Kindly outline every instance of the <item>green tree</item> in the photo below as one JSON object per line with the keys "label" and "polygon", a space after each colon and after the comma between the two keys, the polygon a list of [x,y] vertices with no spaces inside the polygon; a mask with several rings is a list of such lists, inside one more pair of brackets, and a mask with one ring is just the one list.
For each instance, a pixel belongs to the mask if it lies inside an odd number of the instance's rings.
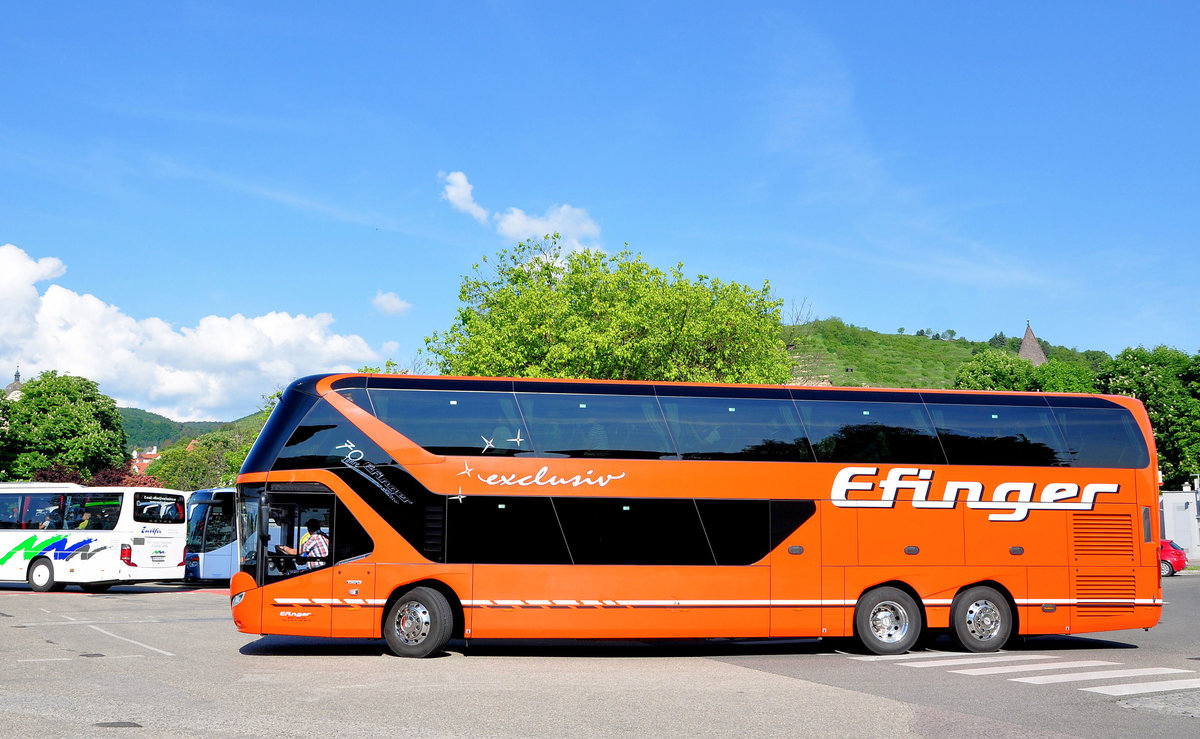
{"label": "green tree", "polygon": [[1034,388],[1046,392],[1096,393],[1096,381],[1095,374],[1085,365],[1051,360],[1033,369]]}
{"label": "green tree", "polygon": [[261,413],[254,421],[222,429],[205,434],[185,444],[181,443],[163,450],[160,455],[147,469],[147,474],[157,478],[167,487],[182,490],[191,490],[232,485],[266,419]]}
{"label": "green tree", "polygon": [[1035,389],[1033,365],[1028,361],[998,349],[986,348],[962,363],[957,370],[954,387],[960,389],[1022,391]]}
{"label": "green tree", "polygon": [[684,381],[783,383],[791,377],[791,364],[781,337],[781,300],[773,299],[767,283],[759,290],[701,275],[694,281],[683,276],[681,263],[667,273],[646,264],[640,256],[625,250],[614,256],[595,251],[566,251],[554,236],[522,243],[483,262],[494,270],[490,276],[482,276],[480,266],[462,280],[459,297],[462,304],[452,327],[426,338],[426,348],[444,374]]}
{"label": "green tree", "polygon": [[1160,345],[1151,351],[1142,347],[1125,349],[1117,355],[1099,379],[1099,384],[1105,392],[1135,397],[1145,405],[1154,433],[1164,484],[1167,489],[1176,489],[1200,472],[1200,402],[1197,383],[1198,358],[1189,356],[1183,352]]}
{"label": "green tree", "polygon": [[114,401],[100,392],[97,384],[89,379],[47,371],[22,386],[22,396],[3,410],[7,427],[0,439],[0,479],[30,479],[37,473],[57,465],[80,473],[85,480],[98,471],[107,468],[127,469],[129,461],[125,451],[126,436]]}

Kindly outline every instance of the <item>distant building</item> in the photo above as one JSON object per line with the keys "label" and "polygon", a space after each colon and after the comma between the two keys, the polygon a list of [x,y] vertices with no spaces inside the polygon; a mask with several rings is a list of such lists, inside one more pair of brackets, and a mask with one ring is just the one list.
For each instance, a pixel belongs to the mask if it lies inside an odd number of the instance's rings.
{"label": "distant building", "polygon": [[13,402],[20,399],[22,394],[21,391],[22,384],[20,380],[19,366],[14,375],[14,381],[5,388],[3,397],[8,401]]}
{"label": "distant building", "polygon": [[1034,334],[1028,321],[1026,331],[1020,345],[1018,356],[1031,362],[1035,367],[1044,364],[1048,361],[1041,347],[1039,342]]}
{"label": "distant building", "polygon": [[131,468],[134,474],[141,475],[146,475],[146,470],[150,464],[160,456],[156,445],[145,451],[135,449],[132,453],[132,457]]}

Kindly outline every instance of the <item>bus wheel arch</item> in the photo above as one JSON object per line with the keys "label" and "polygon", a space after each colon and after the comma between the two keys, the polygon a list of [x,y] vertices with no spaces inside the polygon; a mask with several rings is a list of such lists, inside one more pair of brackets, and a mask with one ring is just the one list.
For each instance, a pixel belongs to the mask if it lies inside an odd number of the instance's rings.
{"label": "bus wheel arch", "polygon": [[993,581],[983,581],[962,587],[952,601],[950,617],[950,630],[952,638],[957,645],[966,651],[978,653],[998,651],[1018,632],[1018,611],[1011,595],[1003,585]]}
{"label": "bus wheel arch", "polygon": [[926,620],[923,606],[920,599],[910,587],[900,582],[888,582],[876,585],[863,592],[856,601],[854,616],[854,635],[867,650],[880,655],[904,654],[914,647],[924,632]]}
{"label": "bus wheel arch", "polygon": [[410,657],[426,657],[441,651],[451,638],[462,633],[463,612],[461,604],[453,590],[441,582],[426,580],[403,585],[394,590],[383,610],[380,632],[390,648],[397,656]]}
{"label": "bus wheel arch", "polygon": [[32,590],[39,592],[60,591],[65,589],[65,585],[55,581],[53,563],[51,559],[45,556],[34,559],[30,564],[27,571],[27,581]]}

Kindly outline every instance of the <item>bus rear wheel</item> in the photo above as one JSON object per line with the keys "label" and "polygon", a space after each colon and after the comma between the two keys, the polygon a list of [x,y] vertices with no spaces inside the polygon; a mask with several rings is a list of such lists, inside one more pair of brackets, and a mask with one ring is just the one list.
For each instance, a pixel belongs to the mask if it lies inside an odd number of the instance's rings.
{"label": "bus rear wheel", "polygon": [[453,626],[453,613],[448,601],[440,592],[428,587],[420,586],[407,591],[398,598],[389,610],[383,626],[383,635],[390,649],[398,656],[419,658],[426,657],[442,650],[449,640]]}
{"label": "bus rear wheel", "polygon": [[51,561],[45,558],[39,558],[30,565],[27,574],[27,582],[35,592],[62,591],[66,586],[55,582],[53,567]]}
{"label": "bus rear wheel", "polygon": [[1001,649],[1009,639],[1012,632],[1012,611],[1006,599],[994,589],[986,586],[978,586],[967,589],[956,596],[951,607],[951,618],[955,642],[969,652],[992,652]]}
{"label": "bus rear wheel", "polygon": [[859,599],[855,612],[855,634],[864,647],[875,654],[884,655],[901,654],[910,650],[916,643],[922,632],[923,622],[921,613],[914,599],[905,592],[897,588],[885,586],[869,591]]}

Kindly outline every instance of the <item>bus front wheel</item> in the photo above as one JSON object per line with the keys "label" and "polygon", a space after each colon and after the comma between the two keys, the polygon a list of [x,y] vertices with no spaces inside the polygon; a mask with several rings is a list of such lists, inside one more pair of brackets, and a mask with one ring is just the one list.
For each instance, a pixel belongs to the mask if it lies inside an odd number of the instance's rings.
{"label": "bus front wheel", "polygon": [[910,650],[916,643],[922,631],[923,621],[921,613],[914,599],[905,592],[897,588],[885,586],[868,592],[859,599],[855,612],[855,634],[866,649],[878,655],[902,654]]}
{"label": "bus front wheel", "polygon": [[441,651],[449,640],[453,625],[453,613],[448,601],[440,592],[428,587],[420,586],[407,591],[398,598],[389,610],[383,626],[383,635],[390,649],[398,656],[420,658]]}
{"label": "bus front wheel", "polygon": [[45,558],[39,558],[30,565],[27,574],[27,582],[34,591],[43,592],[62,590],[66,587],[55,582],[53,567],[51,561]]}
{"label": "bus front wheel", "polygon": [[955,640],[964,650],[972,652],[992,652],[1001,649],[1009,639],[1012,631],[1012,611],[1006,599],[994,589],[983,585],[967,589],[956,596],[951,607],[951,619]]}

